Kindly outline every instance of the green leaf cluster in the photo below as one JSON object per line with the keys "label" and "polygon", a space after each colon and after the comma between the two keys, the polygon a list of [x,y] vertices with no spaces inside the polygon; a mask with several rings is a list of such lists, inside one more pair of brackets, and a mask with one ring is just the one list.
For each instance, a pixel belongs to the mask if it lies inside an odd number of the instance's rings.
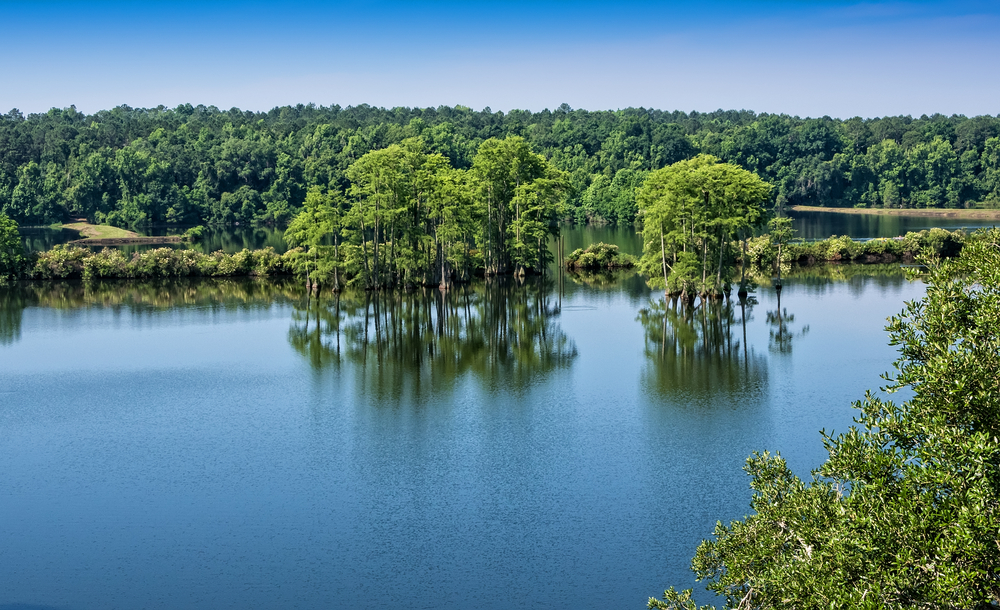
{"label": "green leaf cluster", "polygon": [[[947,258],[957,256],[961,251],[967,237],[963,230],[949,231],[937,228],[915,232],[909,232],[904,236],[893,238],[879,238],[867,240],[856,240],[846,236],[834,236],[826,239],[809,242],[786,242],[781,252],[781,261],[783,266],[793,263],[808,264],[819,262],[862,262],[869,263],[912,262],[929,258]],[[747,261],[753,273],[772,269],[779,257],[774,232],[747,239]]]}
{"label": "green leaf cluster", "polygon": [[219,251],[209,254],[187,249],[157,248],[136,252],[129,256],[123,253],[120,249],[106,248],[96,252],[87,248],[59,245],[48,251],[40,253],[25,274],[28,279],[135,279],[168,278],[199,276],[209,277],[257,276],[290,273],[296,250],[279,256],[271,247],[260,250],[243,250],[232,255]]}
{"label": "green leaf cluster", "polygon": [[620,252],[617,245],[599,242],[584,249],[577,249],[565,258],[566,268],[587,270],[632,268],[637,264],[637,260],[634,256]]}

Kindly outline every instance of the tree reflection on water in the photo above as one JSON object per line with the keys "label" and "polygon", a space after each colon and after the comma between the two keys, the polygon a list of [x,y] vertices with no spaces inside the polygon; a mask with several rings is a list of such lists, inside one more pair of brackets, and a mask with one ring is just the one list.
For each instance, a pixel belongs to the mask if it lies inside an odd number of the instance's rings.
{"label": "tree reflection on water", "polygon": [[127,308],[136,313],[160,311],[184,307],[222,311],[244,310],[270,307],[274,304],[285,302],[295,297],[298,286],[285,279],[237,278],[175,278],[159,280],[119,280],[86,282],[78,280],[21,282],[0,287],[0,345],[13,343],[19,339],[23,312],[28,307],[68,310],[92,307]]}
{"label": "tree reflection on water", "polygon": [[20,339],[22,322],[22,311],[31,304],[29,297],[24,291],[0,289],[0,346],[14,343]]}
{"label": "tree reflection on water", "polygon": [[361,377],[360,388],[372,391],[380,398],[418,397],[424,392],[451,388],[469,373],[494,389],[514,392],[527,387],[537,377],[569,366],[577,355],[576,347],[556,322],[560,312],[558,298],[553,296],[551,282],[539,277],[523,280],[491,281],[459,286],[447,291],[424,289],[410,291],[346,292],[318,300],[304,296],[295,309],[288,335],[290,344],[317,369],[339,369],[348,362]]}
{"label": "tree reflection on water", "polygon": [[643,374],[643,385],[660,396],[676,396],[682,392],[692,397],[730,394],[734,396],[748,392],[760,392],[767,383],[766,358],[748,347],[746,336],[746,325],[752,318],[752,311],[757,302],[752,297],[735,306],[730,300],[704,302],[696,306],[686,306],[677,299],[652,301],[639,312],[638,319],[645,331],[645,351],[647,366]]}
{"label": "tree reflection on water", "polygon": [[777,304],[776,309],[766,313],[766,321],[770,328],[769,333],[769,350],[776,353],[787,354],[791,353],[794,339],[798,336],[805,336],[809,331],[809,326],[804,326],[798,334],[791,329],[796,317],[781,306],[781,293],[780,289],[777,293]]}

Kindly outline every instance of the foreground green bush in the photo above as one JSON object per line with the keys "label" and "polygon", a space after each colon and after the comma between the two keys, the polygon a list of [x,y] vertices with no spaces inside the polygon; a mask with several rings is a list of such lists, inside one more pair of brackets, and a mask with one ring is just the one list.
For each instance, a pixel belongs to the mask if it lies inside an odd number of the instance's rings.
{"label": "foreground green bush", "polygon": [[[1000,425],[1000,231],[990,229],[969,237],[959,258],[924,260],[930,267],[926,297],[910,303],[889,323],[890,343],[900,348],[894,374],[887,374],[888,391],[908,390],[913,398],[897,404],[870,393],[854,405],[859,411],[856,426],[837,436],[822,434],[829,458],[806,482],[793,474],[779,454],[756,453],[746,461],[753,492],[750,516],[726,525],[718,522],[712,539],[702,542],[691,565],[699,579],[724,600],[724,607],[764,609],[933,608],[987,609],[1000,607]],[[690,591],[679,592],[670,588],[661,599],[649,599],[649,609],[696,610]],[[925,247],[946,254],[949,240],[938,234],[923,236]]]}
{"label": "foreground green bush", "polygon": [[57,246],[50,250],[39,254],[27,274],[30,279],[70,279],[74,278],[93,279],[143,279],[200,276],[211,277],[262,276],[290,273],[289,255],[278,255],[271,247],[260,250],[245,250],[232,254],[227,254],[220,251],[209,254],[184,249],[158,248],[125,255],[118,249],[108,248],[95,252],[86,248],[71,246]]}

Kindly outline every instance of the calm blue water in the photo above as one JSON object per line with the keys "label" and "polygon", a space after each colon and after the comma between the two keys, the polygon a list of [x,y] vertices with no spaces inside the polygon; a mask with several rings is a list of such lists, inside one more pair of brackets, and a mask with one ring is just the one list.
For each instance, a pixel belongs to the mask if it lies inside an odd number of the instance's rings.
{"label": "calm blue water", "polygon": [[971,231],[979,228],[996,226],[998,222],[990,220],[937,217],[914,217],[842,214],[828,212],[798,212],[792,211],[788,213],[793,220],[796,238],[811,240],[843,235],[861,239],[900,236],[912,231],[919,231],[934,228],[941,228],[954,231],[960,229]]}
{"label": "calm blue water", "polygon": [[759,289],[743,334],[740,307],[683,316],[664,309],[638,277],[597,289],[566,277],[564,290],[531,284],[491,292],[482,288],[392,296],[375,305],[356,295],[309,305],[295,286],[246,281],[98,285],[34,283],[0,290],[0,608],[143,608],[639,608],[669,585],[696,586],[687,567],[699,540],[709,535],[717,519],[737,518],[748,512],[749,484],[740,467],[752,450],[778,449],[802,475],[824,459],[818,430],[846,429],[853,415],[850,403],[878,384],[895,355],[885,343],[884,320],[924,290],[896,274],[839,281],[807,276],[786,281],[780,330],[774,290]]}

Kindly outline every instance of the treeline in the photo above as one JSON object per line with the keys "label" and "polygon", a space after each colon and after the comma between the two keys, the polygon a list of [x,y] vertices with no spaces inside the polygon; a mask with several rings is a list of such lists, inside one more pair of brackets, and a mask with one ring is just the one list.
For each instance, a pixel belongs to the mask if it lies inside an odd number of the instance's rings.
{"label": "treeline", "polygon": [[88,115],[71,108],[26,116],[15,110],[0,116],[0,209],[23,225],[45,224],[74,217],[122,226],[168,223],[189,224],[284,223],[302,207],[310,188],[347,193],[355,184],[347,169],[368,153],[420,136],[430,153],[440,154],[453,169],[469,170],[483,142],[518,135],[568,177],[564,216],[579,221],[634,222],[637,210],[635,194],[649,172],[705,152],[751,171],[773,185],[770,204],[835,206],[950,207],[1000,203],[1000,118],[955,116],[813,119],[739,111],[692,113],[639,109],[593,112],[561,106],[555,110],[498,112],[457,107],[380,109],[364,105],[352,107],[301,105],[257,113],[186,104],[175,108],[134,109],[125,106]]}

